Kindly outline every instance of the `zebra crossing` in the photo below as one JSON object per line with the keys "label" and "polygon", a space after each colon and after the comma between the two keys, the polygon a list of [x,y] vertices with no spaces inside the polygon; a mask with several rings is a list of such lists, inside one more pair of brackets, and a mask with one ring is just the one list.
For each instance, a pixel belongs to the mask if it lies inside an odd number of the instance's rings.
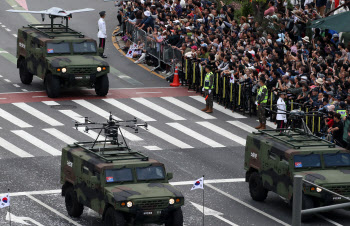
{"label": "zebra crossing", "polygon": [[[84,127],[74,127],[75,122],[83,123],[87,115],[91,121],[102,122],[109,118],[111,113],[115,119],[120,120],[134,118],[148,123],[148,129],[140,127],[139,134],[125,128],[120,129],[127,141],[130,147],[135,150],[156,150],[163,151],[169,149],[181,149],[190,150],[194,148],[221,148],[245,145],[245,138],[248,133],[256,131],[249,123],[255,125],[255,120],[236,113],[222,107],[216,106],[214,114],[208,114],[199,110],[203,105],[203,97],[193,96],[191,97],[175,97],[116,99],[106,98],[108,99],[73,100],[57,102],[53,101],[46,101],[31,103],[16,103],[0,105],[0,124],[2,128],[0,132],[0,158],[12,158],[17,157],[21,158],[43,156],[60,156],[62,147],[68,144],[80,141],[85,141],[96,139],[99,131],[93,130],[86,131]],[[104,140],[105,138],[102,133],[97,140]]]}

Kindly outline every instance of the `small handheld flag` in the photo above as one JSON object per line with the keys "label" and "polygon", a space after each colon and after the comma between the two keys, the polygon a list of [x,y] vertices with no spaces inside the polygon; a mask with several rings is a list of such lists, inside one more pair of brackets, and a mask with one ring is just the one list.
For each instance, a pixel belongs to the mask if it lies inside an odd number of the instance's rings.
{"label": "small handheld flag", "polygon": [[208,97],[208,94],[205,98],[206,101]]}
{"label": "small handheld flag", "polygon": [[203,183],[204,178],[202,178],[204,177],[200,178],[194,182],[193,187],[192,186],[191,190],[200,189],[204,189],[203,184],[204,186],[204,181]]}
{"label": "small handheld flag", "polygon": [[8,194],[4,196],[0,196],[0,208],[2,208],[10,206],[10,198],[9,194]]}

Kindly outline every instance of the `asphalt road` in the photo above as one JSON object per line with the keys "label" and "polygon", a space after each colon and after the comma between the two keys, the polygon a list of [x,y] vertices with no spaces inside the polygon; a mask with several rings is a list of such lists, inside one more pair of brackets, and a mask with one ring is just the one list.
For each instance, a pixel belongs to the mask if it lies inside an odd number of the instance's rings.
{"label": "asphalt road", "polygon": [[[186,202],[183,209],[186,226],[202,225],[202,214],[195,204],[202,205],[202,190],[190,191],[193,181],[205,174],[205,206],[215,211],[205,217],[205,225],[291,225],[291,208],[276,195],[270,193],[266,201],[262,203],[255,202],[249,197],[248,184],[243,181],[245,173],[243,168],[245,138],[256,124],[256,119],[234,114],[228,110],[215,108],[215,112],[210,116],[195,110],[203,108],[202,99],[186,89],[170,89],[167,82],[139,67],[121,55],[114,47],[109,38],[106,44],[107,61],[115,69],[109,75],[111,91],[107,98],[96,98],[90,90],[83,90],[76,93],[67,91],[64,98],[53,100],[46,97],[41,79],[35,78],[30,86],[21,84],[16,66],[16,30],[20,27],[36,20],[41,23],[40,14],[31,17],[5,12],[5,9],[18,8],[18,3],[13,0],[2,0],[0,4],[0,164],[0,193],[6,193],[9,187],[11,194],[11,211],[13,215],[13,225],[101,225],[100,216],[87,208],[79,219],[68,217],[65,209],[64,198],[60,196],[60,156],[56,156],[68,141],[77,141],[88,140],[94,135],[75,130],[73,120],[81,120],[83,116],[89,116],[92,121],[104,121],[110,111],[116,116],[123,119],[138,118],[149,123],[149,131],[142,130],[137,134],[128,134],[127,138],[132,149],[144,152],[151,157],[165,163],[168,172],[174,172],[174,185],[183,192]],[[105,3],[101,0],[61,0],[49,1],[27,0],[28,10],[41,10],[56,6],[66,9],[95,8],[94,12],[77,14],[69,21],[72,27],[96,39],[98,14],[102,9],[107,11],[107,29],[110,35],[117,23],[116,18],[117,10],[112,3]],[[346,211],[340,210],[317,216],[305,225],[350,225],[350,217]],[[9,208],[2,208],[0,212],[0,225],[8,225],[7,214]]]}

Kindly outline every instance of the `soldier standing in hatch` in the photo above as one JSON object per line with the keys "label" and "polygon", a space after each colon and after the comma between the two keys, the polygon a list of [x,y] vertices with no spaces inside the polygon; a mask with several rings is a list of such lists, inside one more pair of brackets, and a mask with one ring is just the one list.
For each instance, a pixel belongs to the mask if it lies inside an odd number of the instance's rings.
{"label": "soldier standing in hatch", "polygon": [[267,88],[265,84],[266,80],[264,77],[261,77],[259,81],[259,85],[260,87],[258,91],[257,102],[256,100],[258,107],[258,116],[260,124],[260,125],[254,128],[258,129],[266,129],[266,121],[265,108],[267,103],[268,97],[268,92]]}
{"label": "soldier standing in hatch", "polygon": [[[105,49],[105,42],[107,37],[106,32],[106,26],[104,18],[105,18],[106,14],[106,12],[105,11],[101,11],[100,13],[99,11],[100,18],[98,22],[98,33],[99,43],[99,47]],[[105,56],[102,52],[101,57],[103,58],[107,58],[107,56]]]}
{"label": "soldier standing in hatch", "polygon": [[212,71],[212,69],[210,65],[206,65],[205,68],[206,75],[205,77],[204,86],[202,90],[203,92],[204,90],[204,95],[206,99],[206,107],[203,109],[201,110],[207,113],[212,113],[213,111],[213,98],[214,80],[214,75]]}

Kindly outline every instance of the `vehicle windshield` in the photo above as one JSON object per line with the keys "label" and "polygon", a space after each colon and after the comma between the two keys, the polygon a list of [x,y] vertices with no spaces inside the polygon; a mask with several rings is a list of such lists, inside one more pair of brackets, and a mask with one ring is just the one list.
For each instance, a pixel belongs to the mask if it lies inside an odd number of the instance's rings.
{"label": "vehicle windshield", "polygon": [[296,155],[294,156],[294,160],[295,168],[300,168],[317,167],[321,167],[320,155],[318,154],[311,154],[307,155]]}
{"label": "vehicle windshield", "polygon": [[83,42],[81,43],[73,43],[73,49],[74,53],[96,53],[97,49],[96,51],[96,44],[93,42]]}
{"label": "vehicle windshield", "polygon": [[106,170],[105,173],[106,177],[106,181],[107,183],[120,182],[124,182],[133,181],[133,179],[132,170],[129,168],[124,168],[122,169],[114,169]]}
{"label": "vehicle windshield", "polygon": [[151,167],[137,168],[136,167],[137,179],[138,180],[155,180],[164,179],[165,177],[164,168],[161,166],[149,166]]}
{"label": "vehicle windshield", "polygon": [[47,53],[50,54],[55,54],[66,53],[70,53],[70,47],[69,43],[65,42],[60,42],[62,43],[47,43]]}
{"label": "vehicle windshield", "polygon": [[325,165],[326,167],[341,166],[350,166],[350,154],[348,153],[336,153],[332,154],[323,154]]}

